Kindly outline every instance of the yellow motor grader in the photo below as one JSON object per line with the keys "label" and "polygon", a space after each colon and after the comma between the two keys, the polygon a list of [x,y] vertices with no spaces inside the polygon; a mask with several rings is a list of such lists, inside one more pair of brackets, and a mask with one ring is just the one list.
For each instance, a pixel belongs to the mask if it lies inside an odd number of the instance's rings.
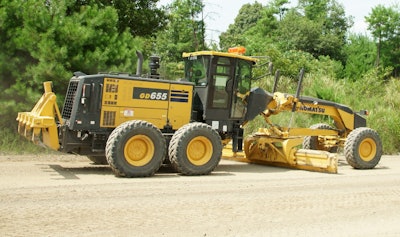
{"label": "yellow motor grader", "polygon": [[[279,73],[276,74],[272,94],[261,89],[253,99],[251,93],[249,97],[243,96],[249,105],[262,102],[265,109],[261,114],[266,122],[267,128],[259,128],[257,132],[245,138],[244,143],[245,160],[257,163],[291,167],[301,169],[333,173],[337,173],[338,159],[337,154],[338,148],[344,149],[344,155],[348,163],[356,169],[372,169],[379,163],[382,153],[382,143],[378,133],[373,129],[366,127],[366,119],[361,115],[367,115],[367,111],[355,112],[347,106],[333,102],[310,97],[300,96],[301,85],[305,71],[301,69],[296,95],[275,92],[279,78]],[[294,115],[297,112],[328,116],[334,121],[335,127],[322,123],[314,124],[309,128],[294,128],[290,126]],[[282,127],[271,122],[270,116],[286,111],[293,112],[288,127]],[[226,152],[226,157],[241,157],[234,153]]]}
{"label": "yellow motor grader", "polygon": [[[109,164],[115,175],[121,177],[136,177],[151,176],[164,164],[170,164],[176,171],[185,175],[202,175],[211,173],[219,162],[222,156],[228,156],[225,148],[229,147],[231,156],[236,156],[244,149],[246,159],[251,161],[284,164],[295,168],[337,172],[337,158],[335,154],[338,147],[344,147],[347,160],[353,167],[362,169],[374,167],[379,161],[382,151],[380,138],[376,132],[366,127],[366,119],[347,107],[332,102],[299,96],[300,86],[295,96],[274,91],[270,93],[260,88],[251,88],[253,67],[256,63],[257,59],[243,55],[243,48],[237,48],[228,52],[202,51],[183,54],[185,66],[184,78],[180,81],[162,80],[157,72],[159,65],[159,57],[150,57],[150,73],[145,76],[142,72],[143,56],[138,51],[138,65],[136,74],[116,73],[103,73],[88,75],[81,72],[75,72],[69,83],[61,113],[56,103],[56,96],[52,91],[52,82],[44,82],[45,92],[32,111],[18,113],[18,133],[36,143],[63,152],[84,155],[97,164]],[[287,110],[331,116],[335,122],[335,128],[322,124],[307,128],[285,128],[272,124],[268,117]],[[268,128],[263,128],[247,138],[243,138],[243,126],[260,114],[265,118]]]}

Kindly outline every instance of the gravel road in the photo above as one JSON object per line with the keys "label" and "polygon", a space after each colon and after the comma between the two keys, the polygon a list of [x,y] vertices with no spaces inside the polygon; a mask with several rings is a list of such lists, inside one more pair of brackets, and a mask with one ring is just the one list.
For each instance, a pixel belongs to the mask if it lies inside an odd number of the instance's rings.
{"label": "gravel road", "polygon": [[85,157],[61,155],[44,156],[0,156],[0,232],[2,236],[181,236],[286,236],[352,236],[369,237],[400,236],[400,156],[383,156],[379,165],[374,170],[355,170],[341,160],[338,174],[329,174],[273,167],[223,160],[211,175],[190,177],[179,175],[164,167],[154,177],[133,179],[117,178],[113,176],[109,167],[92,165]]}

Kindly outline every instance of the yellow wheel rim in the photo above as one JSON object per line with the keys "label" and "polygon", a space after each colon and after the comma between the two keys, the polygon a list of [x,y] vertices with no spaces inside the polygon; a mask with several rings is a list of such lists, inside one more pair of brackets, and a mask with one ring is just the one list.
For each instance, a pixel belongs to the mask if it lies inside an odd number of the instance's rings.
{"label": "yellow wheel rim", "polygon": [[361,159],[367,162],[372,160],[375,157],[376,153],[376,144],[374,140],[370,138],[366,138],[368,139],[364,139],[360,144],[359,149],[359,154]]}
{"label": "yellow wheel rim", "polygon": [[193,164],[197,166],[200,166],[205,164],[211,159],[213,152],[213,147],[211,141],[207,138],[203,136],[200,136],[196,137],[190,141],[187,147],[187,156],[189,161]]}
{"label": "yellow wheel rim", "polygon": [[126,142],[124,149],[124,154],[126,161],[130,164],[134,166],[143,166],[150,162],[154,154],[155,148],[153,143],[151,139],[148,137],[144,135],[136,135],[132,137]]}

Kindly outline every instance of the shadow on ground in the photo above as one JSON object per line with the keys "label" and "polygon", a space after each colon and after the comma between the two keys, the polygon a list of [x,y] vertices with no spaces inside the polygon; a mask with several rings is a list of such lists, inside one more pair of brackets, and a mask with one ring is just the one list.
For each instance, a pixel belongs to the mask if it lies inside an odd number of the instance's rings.
{"label": "shadow on ground", "polygon": [[[111,168],[107,165],[99,165],[89,164],[85,163],[80,166],[75,164],[73,165],[67,163],[63,164],[62,163],[54,164],[40,164],[42,172],[49,172],[54,178],[52,179],[79,179],[79,176],[84,175],[113,175]],[[235,173],[278,173],[290,171],[290,169],[270,166],[264,165],[235,162],[231,163],[223,164],[219,164],[216,168],[211,174],[213,176],[226,176],[235,175]],[[174,168],[169,165],[164,165],[156,172],[155,176],[158,177],[166,176],[171,177],[182,176],[174,170]]]}

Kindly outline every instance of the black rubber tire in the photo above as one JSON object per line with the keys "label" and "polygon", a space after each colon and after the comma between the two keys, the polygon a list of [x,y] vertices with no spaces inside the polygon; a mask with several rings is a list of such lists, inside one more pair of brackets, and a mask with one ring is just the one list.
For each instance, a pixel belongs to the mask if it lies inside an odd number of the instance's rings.
{"label": "black rubber tire", "polygon": [[211,173],[219,163],[222,155],[222,148],[223,148],[220,135],[207,124],[197,122],[188,124],[180,128],[174,135],[171,140],[169,147],[169,158],[172,166],[175,170],[184,175],[205,175]]}
{"label": "black rubber tire", "polygon": [[107,160],[116,177],[141,177],[152,176],[161,166],[166,154],[166,141],[160,130],[152,124],[145,121],[137,120],[133,120],[124,123],[117,127],[109,136],[106,146],[106,154]]}
{"label": "black rubber tire", "polygon": [[375,167],[379,162],[381,158],[382,154],[382,143],[378,133],[374,130],[369,128],[364,127],[360,127],[350,132],[346,140],[344,148],[344,153],[347,161],[353,168],[358,169],[371,169]]}
{"label": "black rubber tire", "polygon": [[[302,147],[305,149],[318,150],[327,151],[332,153],[336,153],[338,149],[338,147],[337,146],[329,148],[324,147],[324,146],[319,144],[318,140],[318,136],[306,136],[303,141]],[[321,129],[332,130],[335,129],[331,126],[327,124],[322,123],[318,123],[311,126],[309,127],[312,129]]]}
{"label": "black rubber tire", "polygon": [[108,164],[107,159],[105,155],[100,155],[102,156],[87,156],[88,159],[94,163],[92,164],[99,165],[106,165]]}

